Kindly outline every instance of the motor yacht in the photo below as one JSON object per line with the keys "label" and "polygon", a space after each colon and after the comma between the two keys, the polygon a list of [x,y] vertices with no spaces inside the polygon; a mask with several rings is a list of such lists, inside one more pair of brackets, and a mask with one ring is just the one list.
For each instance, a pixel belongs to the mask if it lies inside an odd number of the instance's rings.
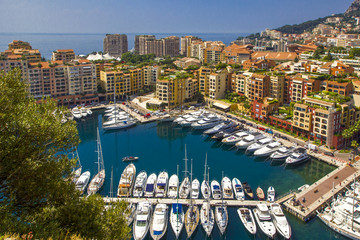
{"label": "motor yacht", "polygon": [[168,182],[168,173],[165,171],[161,171],[158,176],[156,185],[155,190],[155,197],[161,198],[162,197],[166,197],[166,194]]}
{"label": "motor yacht", "polygon": [[270,212],[272,220],[275,226],[277,231],[286,239],[290,239],[291,237],[291,229],[290,225],[287,220],[282,210],[280,205],[277,203],[271,203],[270,206]]}
{"label": "motor yacht", "polygon": [[236,143],[235,146],[239,149],[247,149],[250,145],[254,143],[258,140],[265,138],[265,134],[264,136],[263,134],[258,132],[253,132],[255,133],[250,134],[242,139],[242,140]]}
{"label": "motor yacht", "polygon": [[133,227],[133,234],[134,240],[143,240],[146,236],[148,232],[150,224],[152,213],[152,206],[150,202],[146,201],[141,201],[143,202],[139,202],[136,211]]}
{"label": "motor yacht", "polygon": [[196,122],[201,120],[202,119],[206,117],[202,115],[198,115],[200,116],[193,116],[182,121],[177,124],[181,125],[183,127],[190,127],[193,123],[197,123]]}
{"label": "motor yacht", "polygon": [[90,173],[89,171],[85,171],[87,172],[82,173],[78,179],[77,180],[75,186],[76,189],[78,190],[82,193],[83,193],[89,182],[90,178]]}
{"label": "motor yacht", "polygon": [[275,200],[275,191],[274,187],[270,186],[267,191],[267,201],[272,202],[276,201]]}
{"label": "motor yacht", "polygon": [[200,185],[200,183],[198,179],[194,179],[192,182],[191,187],[192,188],[191,191],[191,198],[194,199],[198,199],[199,195]]}
{"label": "motor yacht", "polygon": [[215,223],[214,212],[211,208],[209,201],[204,201],[200,210],[200,218],[201,224],[208,238],[211,234]]}
{"label": "motor yacht", "polygon": [[213,199],[217,200],[221,199],[222,196],[220,185],[216,180],[213,180],[211,183],[211,188]]}
{"label": "motor yacht", "polygon": [[171,205],[173,206],[172,207],[170,215],[170,223],[176,237],[176,239],[178,239],[183,227],[184,223],[184,213],[182,205],[183,204],[175,203]]}
{"label": "motor yacht", "polygon": [[254,156],[259,157],[265,157],[269,156],[277,150],[282,146],[281,143],[277,142],[273,142],[259,149],[254,152]]}
{"label": "motor yacht", "polygon": [[150,233],[151,237],[155,240],[157,240],[161,239],[164,235],[167,229],[168,219],[168,208],[166,204],[157,204],[154,210],[152,221],[150,227]]}
{"label": "motor yacht", "polygon": [[298,147],[291,153],[289,157],[286,158],[286,164],[298,164],[306,161],[310,159],[310,158],[307,153],[306,149],[302,147]]}
{"label": "motor yacht", "polygon": [[255,218],[260,228],[265,235],[270,238],[273,238],[276,233],[276,229],[271,219],[271,217],[269,211],[269,210],[266,204],[257,204],[257,207],[253,210],[254,212]]}
{"label": "motor yacht", "polygon": [[127,115],[129,114],[125,112],[120,110],[117,110],[107,113],[104,114],[105,117],[114,117],[123,115]]}
{"label": "motor yacht", "polygon": [[81,112],[80,111],[78,107],[74,107],[71,111],[72,114],[75,119],[79,119],[82,118]]}
{"label": "motor yacht", "polygon": [[170,177],[169,181],[167,195],[170,198],[177,198],[178,192],[179,183],[179,179],[177,175],[175,174],[174,174]]}
{"label": "motor yacht", "polygon": [[103,126],[106,126],[113,125],[124,120],[129,118],[129,116],[127,115],[120,115],[122,116],[118,116],[115,118],[116,117],[111,118],[110,117],[107,121],[103,122]]}
{"label": "motor yacht", "polygon": [[196,130],[202,130],[214,127],[214,126],[219,124],[222,120],[218,117],[216,116],[212,118],[207,117],[203,119],[199,120],[199,121],[192,124],[191,123],[191,127],[195,129]]}
{"label": "motor yacht", "polygon": [[157,175],[154,173],[152,173],[147,179],[145,187],[144,196],[145,197],[152,197],[154,196],[155,186],[155,185],[157,181]]}
{"label": "motor yacht", "polygon": [[226,122],[222,122],[219,124],[210,129],[204,131],[204,134],[208,135],[212,135],[218,133],[220,131],[227,129],[231,127],[234,127],[236,124],[234,122],[230,121],[224,121]]}
{"label": "motor yacht", "polygon": [[266,137],[261,139],[260,139],[249,145],[246,150],[247,153],[253,153],[257,150],[260,149],[268,144],[272,143],[273,142],[272,138]]}
{"label": "motor yacht", "polygon": [[290,156],[290,155],[295,149],[295,147],[294,146],[288,147],[284,146],[280,148],[275,152],[270,155],[270,158],[274,161],[285,161],[286,158]]}
{"label": "motor yacht", "polygon": [[240,180],[237,178],[233,178],[232,183],[233,188],[235,196],[236,199],[239,200],[245,200],[245,194],[243,188],[243,187]]}
{"label": "motor yacht", "polygon": [[245,131],[242,131],[238,132],[232,135],[222,139],[222,143],[226,144],[227,145],[234,145],[238,142],[240,141],[245,137],[249,135],[249,133]]}
{"label": "motor yacht", "polygon": [[144,192],[147,178],[147,174],[146,171],[142,170],[137,176],[135,180],[135,182],[133,192],[133,197],[142,197]]}
{"label": "motor yacht", "polygon": [[103,125],[103,129],[106,131],[109,130],[113,130],[129,128],[130,127],[136,125],[136,121],[135,120],[131,118],[128,118],[121,121],[117,121],[116,123],[110,125],[104,126]]}
{"label": "motor yacht", "polygon": [[222,188],[223,198],[226,199],[233,199],[234,197],[232,189],[232,185],[231,181],[228,177],[224,177],[221,182]]}
{"label": "motor yacht", "polygon": [[212,136],[212,139],[220,141],[222,141],[222,139],[227,137],[231,136],[231,135],[241,131],[243,130],[238,126],[234,126],[234,127],[229,128],[221,131]]}
{"label": "motor yacht", "polygon": [[257,230],[256,223],[255,224],[255,219],[251,210],[247,208],[240,208],[236,210],[239,216],[241,221],[246,229],[250,234],[255,235]]}
{"label": "motor yacht", "polygon": [[136,169],[134,164],[131,163],[125,168],[120,178],[117,195],[119,197],[130,197],[131,195],[131,191],[133,186],[136,173]]}

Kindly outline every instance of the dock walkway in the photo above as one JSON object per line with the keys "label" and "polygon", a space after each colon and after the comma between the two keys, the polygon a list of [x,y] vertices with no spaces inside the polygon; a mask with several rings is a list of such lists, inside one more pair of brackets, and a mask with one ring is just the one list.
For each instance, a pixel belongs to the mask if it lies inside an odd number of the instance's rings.
{"label": "dock walkway", "polygon": [[[103,198],[105,202],[105,203],[109,203],[124,200],[129,202],[130,203],[138,203],[142,201],[148,201],[152,203],[152,204],[156,204],[161,203],[169,205],[177,202],[184,205],[189,205],[190,203],[190,199],[183,199],[163,198],[115,198],[105,197]],[[266,201],[250,200],[224,200],[224,204],[228,206],[229,207],[256,207],[256,205],[261,203],[269,205],[271,203]],[[205,200],[206,199],[192,199],[193,203],[196,205],[202,205]],[[210,205],[212,206],[219,205],[223,202],[220,200],[210,200]]]}

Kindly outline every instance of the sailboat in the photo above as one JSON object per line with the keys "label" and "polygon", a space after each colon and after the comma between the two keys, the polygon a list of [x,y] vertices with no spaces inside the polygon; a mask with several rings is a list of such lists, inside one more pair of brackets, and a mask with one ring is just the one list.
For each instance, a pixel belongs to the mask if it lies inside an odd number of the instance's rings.
{"label": "sailboat", "polygon": [[216,206],[215,211],[215,216],[218,228],[219,228],[221,234],[223,235],[225,232],[227,227],[228,221],[228,215],[227,208],[224,204],[223,197],[223,193],[222,195],[222,202],[220,206]]}
{"label": "sailboat", "polygon": [[78,167],[76,169],[75,168],[73,172],[73,176],[72,178],[74,183],[76,183],[78,179],[81,175],[82,171],[82,167],[79,156],[77,149],[76,148],[76,152],[78,161],[77,163]]}
{"label": "sailboat", "polygon": [[[172,209],[170,215],[170,223],[176,237],[176,239],[178,239],[183,227],[184,223],[184,214],[182,206],[183,205],[178,203],[178,195],[180,194],[177,194],[179,190],[180,189],[176,188],[177,203],[172,204]],[[177,176],[179,171],[177,169]]]}
{"label": "sailboat", "polygon": [[186,151],[186,144],[185,147],[185,156],[184,161],[185,163],[184,178],[181,184],[180,183],[179,196],[182,199],[186,199],[188,197],[190,189],[190,181],[188,176],[187,175],[188,172],[187,167],[187,160],[188,162]]}
{"label": "sailboat", "polygon": [[201,208],[200,213],[201,224],[207,236],[210,237],[211,234],[214,226],[215,221],[214,216],[214,212],[211,208],[209,199],[205,200]]}
{"label": "sailboat", "polygon": [[101,187],[103,186],[105,179],[105,171],[103,157],[102,151],[100,137],[99,130],[97,127],[97,146],[98,160],[97,165],[98,163],[98,172],[93,178],[90,183],[88,187],[87,192],[89,196],[98,192]]}
{"label": "sailboat", "polygon": [[211,196],[211,192],[209,184],[209,182],[208,178],[209,178],[206,169],[207,171],[207,152],[206,154],[204,170],[204,179],[201,184],[201,192],[204,199],[209,199]]}
{"label": "sailboat", "polygon": [[[199,211],[198,207],[193,204],[193,201],[190,197],[190,205],[185,215],[185,227],[187,234],[187,238],[190,238],[195,231],[199,223],[200,217]],[[192,162],[191,165],[191,172],[190,176],[192,181]],[[191,188],[190,191],[192,191]]]}

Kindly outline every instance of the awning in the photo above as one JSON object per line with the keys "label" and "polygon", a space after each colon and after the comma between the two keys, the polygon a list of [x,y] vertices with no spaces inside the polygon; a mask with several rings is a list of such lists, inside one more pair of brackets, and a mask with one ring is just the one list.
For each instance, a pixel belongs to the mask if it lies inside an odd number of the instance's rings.
{"label": "awning", "polygon": [[156,185],[165,187],[166,185],[166,183],[159,183]]}
{"label": "awning", "polygon": [[182,211],[182,204],[174,204],[172,205],[173,213],[181,213]]}
{"label": "awning", "polygon": [[230,109],[230,105],[226,105],[225,103],[223,104],[224,103],[214,102],[213,105],[214,106],[224,110],[229,110]]}
{"label": "awning", "polygon": [[152,192],[154,188],[154,185],[152,184],[148,184],[146,187],[146,191],[148,192]]}
{"label": "awning", "polygon": [[218,189],[220,189],[218,185],[214,185],[213,188],[217,190]]}

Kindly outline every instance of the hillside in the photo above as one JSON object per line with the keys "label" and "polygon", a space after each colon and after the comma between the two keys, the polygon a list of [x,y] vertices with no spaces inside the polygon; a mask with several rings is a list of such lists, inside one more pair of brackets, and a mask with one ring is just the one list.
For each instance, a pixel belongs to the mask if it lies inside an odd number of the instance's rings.
{"label": "hillside", "polygon": [[360,0],[355,0],[346,11],[345,14],[349,14],[360,10]]}
{"label": "hillside", "polygon": [[[287,25],[280,27],[274,30],[277,30],[283,33],[294,34],[300,34],[304,32],[305,31],[310,31],[316,27],[319,24],[325,21],[330,16],[326,16],[328,17],[319,18],[315,20],[310,20],[303,23],[291,25]],[[343,14],[338,14],[341,15]]]}

